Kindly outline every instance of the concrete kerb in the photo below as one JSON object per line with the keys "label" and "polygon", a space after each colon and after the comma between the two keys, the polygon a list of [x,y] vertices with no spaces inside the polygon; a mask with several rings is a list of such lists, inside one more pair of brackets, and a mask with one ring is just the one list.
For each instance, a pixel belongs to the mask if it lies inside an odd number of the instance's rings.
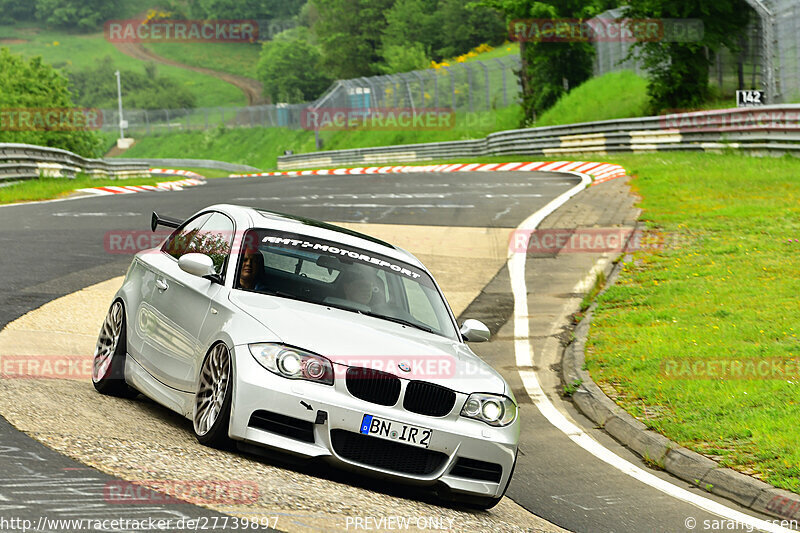
{"label": "concrete kerb", "polygon": [[[582,413],[622,444],[628,447],[650,464],[666,471],[680,479],[714,494],[727,498],[754,511],[785,520],[800,520],[800,495],[780,489],[747,475],[722,466],[717,462],[682,446],[647,427],[620,407],[603,392],[584,368],[585,360],[585,347],[594,310],[597,306],[596,302],[590,306],[574,332],[574,340],[564,351],[562,359],[562,379],[566,385],[578,385],[572,396],[573,402]],[[621,269],[618,262],[611,262],[605,269],[607,283],[601,294],[616,281]]]}

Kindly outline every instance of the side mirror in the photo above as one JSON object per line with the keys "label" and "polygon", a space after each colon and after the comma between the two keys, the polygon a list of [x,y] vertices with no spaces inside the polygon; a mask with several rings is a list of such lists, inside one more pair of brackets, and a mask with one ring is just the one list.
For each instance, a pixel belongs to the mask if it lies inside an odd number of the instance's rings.
{"label": "side mirror", "polygon": [[154,233],[159,225],[176,229],[180,227],[183,221],[170,217],[160,216],[154,211],[151,218],[151,229]]}
{"label": "side mirror", "polygon": [[214,267],[213,260],[207,255],[199,253],[188,253],[179,258],[178,264],[180,269],[195,276],[202,277],[210,276],[216,274]]}
{"label": "side mirror", "polygon": [[469,319],[464,321],[463,325],[461,326],[460,333],[465,340],[469,342],[484,342],[490,340],[490,332],[487,326],[478,320],[473,319]]}

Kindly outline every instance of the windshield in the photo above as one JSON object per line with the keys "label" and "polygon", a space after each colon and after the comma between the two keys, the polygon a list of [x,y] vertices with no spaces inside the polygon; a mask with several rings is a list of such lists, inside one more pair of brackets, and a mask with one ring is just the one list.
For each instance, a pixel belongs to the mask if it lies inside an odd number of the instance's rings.
{"label": "windshield", "polygon": [[446,304],[430,276],[423,270],[401,261],[355,247],[315,238],[263,229],[253,229],[245,233],[235,288],[330,306],[395,322],[450,338],[456,338],[456,332]]}

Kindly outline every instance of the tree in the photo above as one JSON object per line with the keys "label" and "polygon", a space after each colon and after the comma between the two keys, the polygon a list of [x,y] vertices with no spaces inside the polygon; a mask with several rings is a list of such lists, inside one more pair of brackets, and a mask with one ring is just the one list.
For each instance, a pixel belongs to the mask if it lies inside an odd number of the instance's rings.
{"label": "tree", "polygon": [[33,20],[36,12],[36,6],[33,1],[25,0],[0,0],[0,12],[3,16],[12,20],[22,21],[23,20]]}
{"label": "tree", "polygon": [[[519,74],[521,79],[524,116],[522,125],[531,125],[535,120],[536,115],[550,107],[571,88],[578,85],[591,77],[593,68],[594,48],[588,40],[577,38],[571,41],[545,42],[541,40],[520,41],[521,68]],[[586,20],[602,12],[610,4],[608,0],[483,0],[482,4],[494,7],[504,13],[509,23],[514,19]]]}
{"label": "tree", "polygon": [[[74,109],[66,78],[50,66],[42,62],[41,56],[27,61],[21,56],[11,54],[7,48],[1,48],[0,53],[0,119],[0,123],[6,123],[0,129],[0,142],[26,143],[66,149],[87,157],[95,157],[101,155],[102,143],[98,135],[85,129],[73,131],[59,131],[62,126],[39,122],[51,111],[58,113],[62,111],[69,113],[69,109]],[[22,111],[35,118],[29,120],[15,119]]]}
{"label": "tree", "polygon": [[[297,15],[307,0],[197,0],[188,3],[189,15],[197,18],[218,19],[254,19],[258,20],[279,19],[288,19]],[[180,10],[182,4],[173,0],[173,8]]]}
{"label": "tree", "polygon": [[752,11],[744,0],[630,0],[625,13],[625,18],[693,18],[703,21],[703,36],[694,42],[671,42],[667,40],[636,43],[635,52],[643,61],[649,75],[648,91],[651,113],[667,109],[696,108],[709,98],[708,76],[711,57],[724,46],[735,52],[739,51],[739,39],[745,29]]}
{"label": "tree", "polygon": [[322,56],[316,45],[310,42],[310,36],[307,29],[300,27],[279,34],[274,41],[264,43],[262,49],[258,65],[258,75],[264,87],[264,95],[270,97],[273,102],[299,103],[313,100],[323,93],[332,81],[321,66]]}
{"label": "tree", "polygon": [[502,43],[506,35],[504,21],[502,15],[493,9],[478,5],[466,4],[461,0],[397,0],[390,10],[385,13],[387,24],[382,37],[383,55],[386,60],[386,50],[392,47],[407,46],[411,48],[416,43],[420,44],[427,55],[436,61],[462,54],[483,43],[494,45]]}
{"label": "tree", "polygon": [[440,28],[435,27],[437,22],[434,15],[437,7],[437,0],[397,0],[391,8],[385,13],[386,27],[383,32],[381,43],[384,48],[392,46],[403,46],[413,43],[420,43],[426,51],[437,48],[441,40]]}
{"label": "tree", "polygon": [[437,59],[452,57],[462,54],[483,43],[494,45],[502,44],[507,35],[506,27],[502,14],[495,9],[472,3],[465,3],[461,0],[440,0],[436,13],[432,33],[440,38],[440,43],[434,50],[432,56]]}
{"label": "tree", "polygon": [[82,30],[92,30],[98,28],[105,21],[113,17],[117,8],[115,0],[35,0],[36,6],[36,18],[53,26],[76,28]]}
{"label": "tree", "polygon": [[322,49],[322,66],[334,79],[346,79],[377,74],[382,61],[381,52],[381,38],[386,26],[385,14],[392,6],[395,0],[312,0],[318,13],[318,17],[312,29]]}

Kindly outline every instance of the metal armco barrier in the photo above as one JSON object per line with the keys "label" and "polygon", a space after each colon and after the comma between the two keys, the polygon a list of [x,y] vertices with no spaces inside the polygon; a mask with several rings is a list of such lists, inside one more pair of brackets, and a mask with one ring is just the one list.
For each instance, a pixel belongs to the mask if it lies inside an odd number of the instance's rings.
{"label": "metal armco barrier", "polygon": [[251,166],[241,164],[229,163],[220,161],[203,159],[187,159],[165,158],[115,158],[112,160],[105,160],[117,163],[124,163],[135,164],[139,163],[146,164],[152,167],[202,168],[203,169],[212,169],[233,172],[259,172],[260,170]]}
{"label": "metal armco barrier", "polygon": [[149,171],[150,165],[146,162],[117,162],[112,160],[94,159],[87,159],[66,150],[25,144],[7,143],[0,143],[0,183],[45,177],[74,178],[79,172],[94,177],[128,178],[137,177],[149,177]]}
{"label": "metal armco barrier", "polygon": [[800,105],[794,104],[704,111],[663,115],[504,131],[491,134],[484,139],[316,152],[278,157],[278,169],[310,168],[344,164],[374,165],[389,162],[411,162],[455,158],[510,155],[531,155],[556,156],[563,154],[626,152],[644,152],[678,150],[722,151],[728,149],[745,151],[758,155],[769,154],[800,153]]}

